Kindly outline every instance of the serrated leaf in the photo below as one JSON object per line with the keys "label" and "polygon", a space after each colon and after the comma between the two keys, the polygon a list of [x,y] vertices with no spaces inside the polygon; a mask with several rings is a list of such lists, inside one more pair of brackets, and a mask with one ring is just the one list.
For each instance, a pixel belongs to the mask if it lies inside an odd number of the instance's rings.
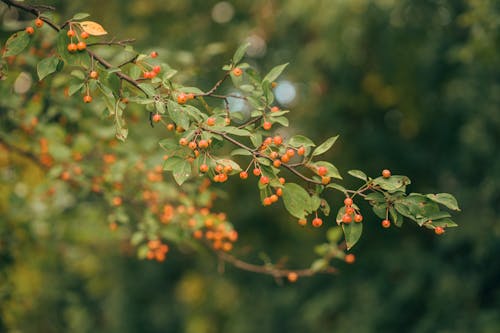
{"label": "serrated leaf", "polygon": [[330,149],[336,141],[338,139],[339,135],[333,137],[331,137],[317,147],[315,149],[312,154],[312,156],[317,156],[324,153]]}
{"label": "serrated leaf", "polygon": [[310,204],[310,197],[306,190],[299,185],[294,183],[286,183],[283,188],[283,196],[282,196],[285,207],[289,212],[293,216],[300,218],[304,218],[307,214],[309,210]]}
{"label": "serrated leaf", "polygon": [[93,21],[81,21],[83,22],[79,22],[79,24],[83,30],[89,34],[89,35],[98,36],[106,35],[107,31],[98,23]]}
{"label": "serrated leaf", "polygon": [[3,55],[3,57],[13,56],[17,55],[23,51],[30,43],[31,39],[29,35],[24,31],[20,31],[15,33],[9,37],[5,44],[5,51]]}
{"label": "serrated leaf", "polygon": [[348,174],[356,178],[366,181],[368,179],[367,175],[363,172],[359,170],[351,170],[347,172],[349,173]]}
{"label": "serrated leaf", "polygon": [[287,67],[288,63],[287,63],[280,65],[276,66],[272,69],[269,72],[263,79],[262,81],[263,83],[267,81],[268,82],[270,83],[276,80],[281,74],[286,67]]}
{"label": "serrated leaf", "polygon": [[457,200],[456,199],[453,195],[446,193],[439,193],[437,194],[427,194],[427,197],[431,200],[435,202],[445,206],[450,209],[457,211],[460,211]]}
{"label": "serrated leaf", "polygon": [[248,47],[250,46],[250,43],[245,43],[238,47],[233,56],[232,61],[233,64],[238,64],[244,56]]}
{"label": "serrated leaf", "polygon": [[363,228],[363,223],[357,223],[353,222],[348,224],[343,223],[342,226],[344,233],[345,238],[347,247],[347,250],[349,250],[357,243],[361,236]]}
{"label": "serrated leaf", "polygon": [[186,160],[184,160],[180,163],[179,163],[173,171],[173,175],[176,182],[179,186],[181,185],[190,177],[191,173],[191,164]]}

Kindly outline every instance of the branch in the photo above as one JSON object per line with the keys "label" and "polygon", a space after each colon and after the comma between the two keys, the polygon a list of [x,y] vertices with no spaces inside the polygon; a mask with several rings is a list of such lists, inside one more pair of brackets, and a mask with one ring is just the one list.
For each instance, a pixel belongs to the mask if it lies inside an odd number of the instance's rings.
{"label": "branch", "polygon": [[55,8],[50,6],[32,6],[10,0],[0,0],[6,4],[10,7],[14,7],[20,9],[24,11],[32,14],[38,17],[43,21],[53,28],[54,30],[59,31],[60,31],[60,27],[59,27],[46,18],[41,16],[42,12],[42,9],[49,10],[55,10]]}
{"label": "branch", "polygon": [[44,165],[36,155],[31,152],[18,147],[10,143],[2,137],[0,135],[0,145],[3,145],[6,149],[10,151],[26,158],[32,161],[38,166],[42,169],[48,169],[46,165]]}
{"label": "branch", "polygon": [[96,46],[119,46],[123,47],[127,46],[127,45],[135,42],[135,39],[123,39],[125,40],[115,41],[114,40],[97,42],[89,43],[88,42],[87,47]]}

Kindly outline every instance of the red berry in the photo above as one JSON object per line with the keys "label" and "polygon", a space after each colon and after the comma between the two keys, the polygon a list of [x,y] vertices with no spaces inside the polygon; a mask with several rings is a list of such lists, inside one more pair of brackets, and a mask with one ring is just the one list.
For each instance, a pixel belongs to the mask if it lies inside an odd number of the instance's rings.
{"label": "red berry", "polygon": [[348,224],[352,222],[352,216],[348,214],[344,214],[342,218],[342,222]]}
{"label": "red berry", "polygon": [[159,66],[154,66],[152,70],[157,74],[159,74],[161,71],[161,67]]}
{"label": "red berry", "polygon": [[272,112],[276,112],[280,111],[280,108],[276,106],[272,106],[274,107],[271,107],[270,111]]}
{"label": "red berry", "polygon": [[355,255],[353,254],[347,254],[344,259],[346,263],[351,264],[355,262]]}
{"label": "red berry", "polygon": [[275,136],[273,139],[274,144],[277,145],[281,145],[283,141],[282,137],[280,136]]}
{"label": "red berry", "polygon": [[242,180],[243,178],[243,180],[248,178],[248,173],[245,171],[241,171],[239,175]]}
{"label": "red berry", "polygon": [[200,168],[200,172],[205,173],[207,172],[209,168],[207,164],[201,164],[199,170]]}
{"label": "red berry", "polygon": [[84,103],[90,103],[92,100],[92,96],[88,95],[85,95],[83,98]]}
{"label": "red berry", "polygon": [[34,34],[35,31],[33,27],[29,26],[25,28],[25,30],[28,35],[30,35]]}
{"label": "red berry", "polygon": [[327,168],[323,166],[319,166],[317,169],[317,174],[320,176],[326,176],[327,172],[328,174],[328,170]]}
{"label": "red berry", "polygon": [[322,184],[325,185],[329,184],[331,180],[331,177],[322,177],[321,180]]}
{"label": "red berry", "polygon": [[391,171],[387,169],[384,169],[382,172],[383,179],[384,178],[389,178],[391,175]]}
{"label": "red berry", "polygon": [[68,30],[67,32],[67,36],[71,38],[72,36],[73,38],[76,34],[74,30]]}
{"label": "red berry", "polygon": [[350,198],[346,198],[344,201],[344,205],[347,206],[351,206],[353,204],[353,200]]}
{"label": "red berry", "polygon": [[233,75],[239,77],[237,76],[241,76],[243,72],[240,68],[234,68],[232,71]]}
{"label": "red berry", "polygon": [[386,219],[384,219],[381,223],[383,228],[388,228],[392,225],[391,224],[390,220]]}
{"label": "red berry", "polygon": [[89,38],[89,33],[85,31],[83,31],[80,35],[80,36],[82,39],[86,39]]}
{"label": "red berry", "polygon": [[303,218],[301,219],[299,219],[298,222],[299,225],[303,226],[307,225],[307,219]]}
{"label": "red berry", "polygon": [[434,229],[435,234],[440,235],[444,233],[445,231],[446,230],[442,227],[438,226]]}
{"label": "red berry", "polygon": [[207,140],[202,139],[203,140],[201,140],[198,142],[198,146],[203,149],[204,149],[208,148],[209,144]]}
{"label": "red berry", "polygon": [[266,197],[265,199],[264,197],[263,204],[264,206],[268,206],[272,204],[271,198],[270,197]]}
{"label": "red berry", "polygon": [[158,52],[154,51],[150,53],[150,57],[152,58],[156,58],[158,56]]}
{"label": "red berry", "polygon": [[273,161],[273,166],[277,168],[278,168],[280,167],[282,162],[278,159],[277,159]]}
{"label": "red berry", "polygon": [[273,202],[273,203],[278,201],[279,199],[277,195],[275,194],[274,194],[270,196],[271,202]]}
{"label": "red berry", "polygon": [[318,217],[314,218],[312,221],[312,225],[315,227],[320,227],[323,223],[322,219]]}
{"label": "red berry", "polygon": [[361,222],[362,222],[363,218],[364,217],[360,214],[356,214],[354,217],[354,221],[358,223]]}
{"label": "red berry", "polygon": [[255,176],[259,176],[261,173],[260,169],[259,168],[255,168],[253,169],[253,173]]}
{"label": "red berry", "polygon": [[290,272],[287,274],[287,278],[289,282],[293,283],[297,281],[298,279],[298,274],[295,272]]}
{"label": "red berry", "polygon": [[190,141],[192,142],[189,142],[188,146],[191,150],[195,150],[197,147],[197,143],[194,141]]}
{"label": "red berry", "polygon": [[157,123],[158,122],[162,121],[161,120],[161,115],[159,114],[154,114],[152,118],[152,121]]}
{"label": "red berry", "polygon": [[305,154],[305,149],[304,147],[300,147],[299,149],[298,147],[297,154],[301,156]]}
{"label": "red berry", "polygon": [[269,184],[269,177],[265,176],[262,176],[260,179],[260,183],[263,185],[265,185]]}
{"label": "red berry", "polygon": [[40,28],[41,27],[43,26],[44,22],[44,21],[39,18],[38,17],[35,21],[35,25]]}
{"label": "red berry", "polygon": [[266,120],[263,124],[263,129],[266,130],[270,130],[272,127],[272,123],[267,121]]}

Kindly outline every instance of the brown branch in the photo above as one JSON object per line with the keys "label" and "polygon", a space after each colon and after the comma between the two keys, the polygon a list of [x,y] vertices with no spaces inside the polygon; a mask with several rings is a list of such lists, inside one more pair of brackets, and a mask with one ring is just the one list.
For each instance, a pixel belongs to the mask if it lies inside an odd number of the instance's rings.
{"label": "brown branch", "polygon": [[38,166],[42,169],[46,170],[47,166],[43,164],[37,156],[31,152],[18,147],[17,146],[12,144],[2,137],[0,135],[0,145],[4,146],[6,149],[12,152],[28,159],[32,161]]}
{"label": "brown branch", "polygon": [[6,4],[10,7],[12,7],[17,8],[29,13],[33,14],[33,15],[38,17],[43,21],[45,22],[55,30],[60,32],[60,28],[48,19],[42,16],[41,17],[42,11],[41,9],[50,10],[55,10],[55,8],[48,6],[32,6],[10,0],[0,0]]}
{"label": "brown branch", "polygon": [[98,46],[119,46],[126,47],[127,45],[135,42],[135,39],[123,39],[125,40],[115,41],[114,40],[97,42],[89,43],[88,42],[87,47]]}

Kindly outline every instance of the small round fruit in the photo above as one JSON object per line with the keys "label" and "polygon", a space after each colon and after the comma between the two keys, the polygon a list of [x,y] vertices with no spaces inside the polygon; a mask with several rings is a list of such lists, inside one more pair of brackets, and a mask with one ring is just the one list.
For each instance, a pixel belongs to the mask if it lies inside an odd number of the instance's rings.
{"label": "small round fruit", "polygon": [[199,170],[200,168],[200,172],[204,173],[208,172],[209,168],[207,164],[201,164]]}
{"label": "small round fruit", "polygon": [[344,214],[342,218],[342,222],[346,224],[348,224],[352,222],[352,216],[348,214]]}
{"label": "small round fruit", "polygon": [[384,169],[382,172],[382,174],[383,178],[387,178],[386,179],[390,177],[391,177],[391,171],[387,169]]}
{"label": "small round fruit", "polygon": [[287,278],[289,282],[293,283],[297,281],[298,279],[298,274],[295,272],[290,272],[287,274]]}
{"label": "small round fruit", "polygon": [[78,49],[77,44],[73,43],[69,43],[71,44],[68,44],[67,49],[69,52],[76,52]]}
{"label": "small round fruit", "polygon": [[152,58],[156,58],[158,56],[158,52],[154,51],[150,53],[150,57]]}
{"label": "small round fruit", "polygon": [[438,226],[436,227],[435,227],[434,231],[436,235],[440,235],[444,233],[445,231],[446,230],[442,227]]}
{"label": "small round fruit", "polygon": [[283,192],[282,188],[277,188],[276,191],[276,195],[279,196],[277,197],[282,196]]}
{"label": "small round fruit", "polygon": [[384,228],[388,228],[392,225],[391,224],[390,220],[386,219],[384,219],[381,223],[382,227]]}
{"label": "small round fruit", "polygon": [[188,140],[186,138],[182,138],[179,140],[179,144],[183,146],[186,146],[188,144]]}
{"label": "small round fruit", "polygon": [[43,26],[44,22],[44,21],[39,18],[38,17],[35,21],[35,25],[39,28]]}
{"label": "small round fruit", "polygon": [[277,168],[278,168],[280,167],[282,162],[280,161],[282,160],[277,159],[273,161],[273,166]]}
{"label": "small round fruit", "polygon": [[204,149],[208,148],[209,144],[207,140],[202,139],[203,140],[201,140],[198,142],[198,146],[203,149]]}
{"label": "small round fruit", "polygon": [[89,73],[89,77],[92,79],[97,79],[99,75],[97,71],[92,71]]}
{"label": "small round fruit", "polygon": [[238,68],[234,68],[232,71],[233,75],[238,77],[242,75],[243,73],[242,69],[241,69],[237,67]]}
{"label": "small round fruit", "polygon": [[86,39],[89,38],[89,33],[85,31],[83,31],[80,35],[80,36],[82,39]]}
{"label": "small round fruit", "polygon": [[280,199],[279,198],[276,194],[274,194],[270,196],[271,202],[275,203],[276,202]]}
{"label": "small round fruit", "polygon": [[272,123],[267,121],[266,120],[263,124],[263,129],[266,130],[270,130],[272,127]]}
{"label": "small round fruit", "polygon": [[248,173],[245,171],[241,171],[239,175],[242,180],[243,178],[243,180],[248,178]]}
{"label": "small round fruit", "polygon": [[208,126],[214,126],[216,121],[215,118],[211,117],[209,117],[206,122]]}
{"label": "small round fruit", "polygon": [[281,136],[275,136],[273,139],[274,144],[277,145],[277,146],[282,144],[283,140]]}
{"label": "small round fruit", "polygon": [[351,264],[355,262],[355,255],[353,254],[347,254],[344,259],[346,263]]}
{"label": "small round fruit", "polygon": [[271,198],[270,197],[266,197],[265,199],[264,197],[263,204],[264,206],[268,206],[272,204]]}
{"label": "small round fruit", "polygon": [[281,177],[277,180],[279,180],[280,184],[283,184],[281,185],[285,184],[285,178],[283,177]]}
{"label": "small round fruit", "polygon": [[253,170],[253,174],[256,176],[260,176],[261,172],[259,168],[254,168]]}
{"label": "small round fruit", "polygon": [[152,121],[157,123],[158,122],[162,121],[161,120],[161,115],[159,114],[154,114],[152,118]]}
{"label": "small round fruit", "polygon": [[80,52],[81,51],[86,49],[86,43],[82,41],[81,41],[77,43],[77,48]]}
{"label": "small round fruit", "polygon": [[287,149],[286,154],[287,155],[291,158],[292,157],[295,155],[295,150],[294,150],[290,148],[291,149]]}
{"label": "small round fruit", "polygon": [[347,206],[345,210],[345,213],[350,215],[354,213],[355,211],[353,207],[349,206]]}
{"label": "small round fruit", "polygon": [[328,170],[327,168],[323,166],[319,166],[317,169],[317,174],[320,176],[326,176],[327,172],[328,174]]}
{"label": "small round fruit", "polygon": [[35,31],[33,27],[29,26],[27,28],[26,26],[25,32],[29,35],[35,34],[34,33]]}
{"label": "small round fruit", "polygon": [[281,157],[281,162],[286,163],[287,163],[291,160],[290,159],[289,155],[285,154],[282,156]]}
{"label": "small round fruit", "polygon": [[330,183],[331,179],[331,177],[329,177],[325,176],[321,178],[321,181],[323,185],[326,185]]}
{"label": "small round fruit", "polygon": [[188,147],[192,150],[196,149],[197,147],[197,143],[195,141],[191,141],[190,143],[189,141]]}
{"label": "small round fruit", "polygon": [[299,225],[303,226],[307,225],[307,219],[303,218],[301,219],[299,219],[298,222]]}
{"label": "small round fruit", "polygon": [[323,223],[322,219],[318,217],[317,217],[313,219],[312,222],[313,227],[320,227]]}
{"label": "small round fruit", "polygon": [[260,183],[263,185],[265,185],[269,184],[269,177],[265,176],[262,176],[260,179]]}
{"label": "small round fruit", "polygon": [[277,106],[272,106],[274,107],[271,107],[270,111],[274,113],[275,112],[281,111],[279,110],[281,109]]}
{"label": "small round fruit", "polygon": [[161,68],[158,64],[157,66],[154,66],[152,70],[154,72],[157,74],[159,74],[161,72]]}
{"label": "small round fruit", "polygon": [[75,36],[76,34],[74,30],[71,29],[67,31],[67,36],[70,37],[70,38]]}
{"label": "small round fruit", "polygon": [[305,147],[301,146],[303,147],[299,147],[297,151],[297,154],[301,156],[305,154]]}
{"label": "small round fruit", "polygon": [[344,201],[344,205],[347,206],[351,206],[353,204],[353,200],[350,198],[346,198]]}
{"label": "small round fruit", "polygon": [[92,96],[88,95],[85,95],[83,98],[84,103],[88,103],[92,102]]}
{"label": "small round fruit", "polygon": [[177,97],[177,102],[180,104],[185,104],[187,101],[187,95],[183,93],[180,93]]}
{"label": "small round fruit", "polygon": [[358,223],[362,222],[363,220],[363,216],[360,214],[356,214],[354,217],[354,221]]}

